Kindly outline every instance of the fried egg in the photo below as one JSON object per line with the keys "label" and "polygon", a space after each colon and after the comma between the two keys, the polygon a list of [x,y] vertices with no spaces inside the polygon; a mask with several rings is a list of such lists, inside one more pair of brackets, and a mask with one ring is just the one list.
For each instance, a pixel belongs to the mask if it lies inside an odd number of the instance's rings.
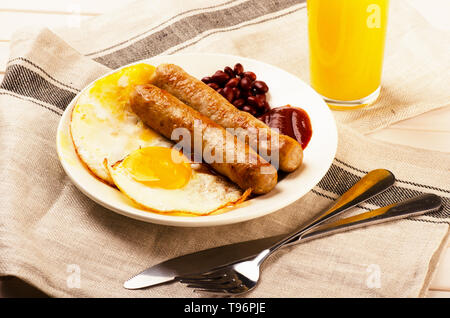
{"label": "fried egg", "polygon": [[94,175],[106,183],[117,188],[141,208],[149,211],[177,215],[206,215],[242,201],[248,196],[249,192],[243,192],[240,188],[223,177],[212,172],[203,165],[194,163],[177,150],[172,149],[173,143],[144,124],[132,110],[129,101],[129,95],[136,85],[148,83],[155,68],[149,64],[141,63],[121,69],[96,81],[80,95],[72,113],[70,128],[73,143],[79,158]]}
{"label": "fried egg", "polygon": [[112,165],[107,164],[111,177],[119,189],[128,197],[144,209],[164,213],[190,213],[196,215],[202,215],[209,214],[225,206],[238,203],[245,198],[238,187],[221,177],[196,164],[192,164],[180,151],[169,148],[161,147],[146,147],[135,151],[124,159]]}
{"label": "fried egg", "polygon": [[112,163],[122,159],[136,149],[151,146],[160,146],[171,147],[171,142],[147,127],[132,110],[129,103],[129,95],[135,85],[148,83],[155,68],[150,65],[142,63],[123,68],[119,71],[98,80],[80,96],[72,112],[71,125],[71,135],[78,155],[92,173],[102,180],[112,185],[114,184],[103,162],[105,158]]}

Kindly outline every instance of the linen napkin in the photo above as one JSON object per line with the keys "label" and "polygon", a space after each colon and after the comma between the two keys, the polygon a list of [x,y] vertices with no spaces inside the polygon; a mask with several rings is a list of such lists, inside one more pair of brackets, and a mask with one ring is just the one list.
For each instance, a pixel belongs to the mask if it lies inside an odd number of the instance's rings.
{"label": "linen napkin", "polygon": [[[277,65],[307,80],[306,10],[304,1],[281,0],[235,1],[139,1],[122,10],[90,20],[79,28],[53,30],[43,29],[18,31],[12,39],[10,60],[0,90],[0,144],[3,154],[0,159],[0,196],[2,200],[0,224],[0,275],[15,275],[55,297],[196,297],[203,296],[176,284],[168,284],[149,289],[133,291],[122,289],[123,282],[144,268],[170,258],[210,247],[283,233],[295,229],[326,207],[368,171],[377,168],[387,168],[397,176],[397,182],[391,189],[361,205],[357,209],[368,210],[425,193],[434,193],[443,197],[444,207],[439,212],[335,235],[280,251],[268,260],[263,271],[260,285],[246,297],[413,297],[425,295],[442,251],[447,241],[450,219],[450,154],[426,151],[371,140],[361,134],[448,103],[450,98],[444,87],[450,74],[435,71],[449,69],[448,58],[438,50],[445,39],[433,30],[410,8],[400,1],[392,1],[390,33],[387,45],[397,49],[386,55],[383,95],[375,105],[363,111],[335,113],[339,132],[339,144],[336,157],[328,173],[312,191],[291,205],[267,216],[238,224],[205,228],[180,228],[145,223],[116,214],[92,202],[74,186],[62,170],[55,150],[56,130],[61,114],[72,98],[88,83],[113,68],[153,55],[183,52],[219,52],[251,57]],[[408,63],[429,61],[423,50],[408,55],[410,47],[398,44],[406,38],[411,48],[427,42],[436,67],[424,67]]]}

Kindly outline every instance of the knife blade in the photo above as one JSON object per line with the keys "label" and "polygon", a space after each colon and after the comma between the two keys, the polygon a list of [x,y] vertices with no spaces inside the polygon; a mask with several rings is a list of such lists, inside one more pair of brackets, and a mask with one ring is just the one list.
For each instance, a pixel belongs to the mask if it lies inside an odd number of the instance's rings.
{"label": "knife blade", "polygon": [[[181,256],[162,262],[147,269],[126,281],[123,286],[128,289],[138,289],[157,285],[175,280],[176,277],[208,271],[212,269],[228,265],[238,261],[253,257],[263,250],[278,242],[286,236],[286,234],[232,244],[217,247]],[[419,215],[437,210],[441,207],[442,202],[440,197],[432,194],[426,194],[412,199],[346,218],[318,226],[314,231],[306,233],[303,237],[293,239],[284,245],[287,246],[300,242],[304,242],[308,240],[365,226],[372,224],[376,224],[411,216]]]}
{"label": "knife blade", "polygon": [[125,282],[123,286],[128,289],[137,289],[151,286],[174,280],[177,276],[190,274],[203,271],[223,265],[227,265],[244,258],[254,255],[283,238],[285,234],[266,238],[236,243],[208,249],[177,257],[163,262],[149,268],[138,274]]}

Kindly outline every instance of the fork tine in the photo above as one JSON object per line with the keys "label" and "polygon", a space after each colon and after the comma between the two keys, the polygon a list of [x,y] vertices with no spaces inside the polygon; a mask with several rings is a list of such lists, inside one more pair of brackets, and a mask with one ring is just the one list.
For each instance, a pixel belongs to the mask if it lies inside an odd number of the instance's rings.
{"label": "fork tine", "polygon": [[209,295],[215,295],[230,296],[234,295],[233,293],[226,291],[228,290],[220,289],[194,289],[194,292],[201,293]]}
{"label": "fork tine", "polygon": [[194,288],[194,292],[200,292],[210,294],[232,295],[236,295],[241,294],[247,291],[247,289],[240,286],[237,286],[233,288],[203,288],[199,287],[198,289],[195,289],[195,287],[191,287]]}
{"label": "fork tine", "polygon": [[229,280],[228,275],[226,272],[222,271],[216,271],[218,272],[203,273],[205,274],[195,275],[190,275],[186,276],[178,277],[178,280],[183,283],[187,283],[206,282],[214,282],[227,281]]}
{"label": "fork tine", "polygon": [[236,282],[230,281],[231,282],[217,283],[206,282],[196,283],[187,283],[187,287],[192,288],[208,288],[217,289],[231,289],[235,288],[240,287],[241,284]]}
{"label": "fork tine", "polygon": [[208,279],[220,278],[227,274],[228,273],[224,270],[216,270],[212,271],[199,274],[189,275],[184,276],[181,278],[195,279],[199,279],[210,278]]}
{"label": "fork tine", "polygon": [[201,283],[206,282],[204,283],[210,282],[215,283],[219,283],[228,281],[227,277],[217,277],[211,278],[207,276],[203,276],[205,277],[184,277],[178,278],[179,282],[184,283]]}

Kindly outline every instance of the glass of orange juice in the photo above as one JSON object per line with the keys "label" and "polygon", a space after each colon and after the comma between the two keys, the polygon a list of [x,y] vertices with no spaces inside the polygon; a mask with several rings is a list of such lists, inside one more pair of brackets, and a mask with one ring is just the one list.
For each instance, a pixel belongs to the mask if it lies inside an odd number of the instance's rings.
{"label": "glass of orange juice", "polygon": [[309,44],[310,74],[311,85],[325,100],[332,109],[347,109],[363,107],[375,101],[379,95],[380,89],[386,30],[389,0],[307,0]]}

